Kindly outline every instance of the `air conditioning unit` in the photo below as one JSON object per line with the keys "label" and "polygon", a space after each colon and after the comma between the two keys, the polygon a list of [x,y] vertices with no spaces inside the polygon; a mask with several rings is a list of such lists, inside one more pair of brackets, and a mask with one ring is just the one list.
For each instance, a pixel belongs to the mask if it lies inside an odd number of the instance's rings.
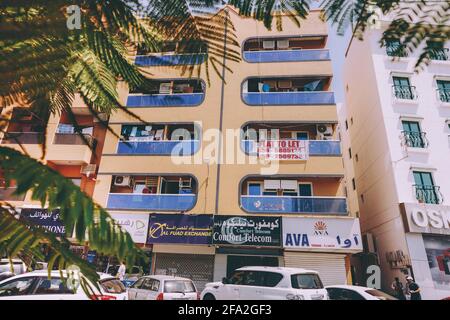
{"label": "air conditioning unit", "polygon": [[289,40],[278,40],[277,43],[277,48],[280,49],[288,49],[289,47]]}
{"label": "air conditioning unit", "polygon": [[316,126],[317,134],[319,140],[330,140],[333,135],[333,128],[331,124],[319,124]]}
{"label": "air conditioning unit", "polygon": [[275,47],[275,41],[271,40],[267,40],[263,41],[263,48],[266,49],[274,49]]}
{"label": "air conditioning unit", "polygon": [[117,186],[130,186],[132,181],[131,177],[129,176],[115,176],[114,179],[114,185]]}
{"label": "air conditioning unit", "polygon": [[94,175],[96,171],[96,164],[88,164],[83,166],[82,165],[80,173],[87,176],[88,178],[90,175]]}

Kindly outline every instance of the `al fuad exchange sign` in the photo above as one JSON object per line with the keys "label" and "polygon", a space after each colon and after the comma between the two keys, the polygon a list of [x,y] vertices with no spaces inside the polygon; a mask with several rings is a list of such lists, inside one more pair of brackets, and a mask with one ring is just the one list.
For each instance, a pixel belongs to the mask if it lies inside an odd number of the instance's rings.
{"label": "al fuad exchange sign", "polygon": [[281,217],[253,216],[227,216],[214,216],[212,240],[213,245],[214,244],[248,246],[254,246],[281,247]]}

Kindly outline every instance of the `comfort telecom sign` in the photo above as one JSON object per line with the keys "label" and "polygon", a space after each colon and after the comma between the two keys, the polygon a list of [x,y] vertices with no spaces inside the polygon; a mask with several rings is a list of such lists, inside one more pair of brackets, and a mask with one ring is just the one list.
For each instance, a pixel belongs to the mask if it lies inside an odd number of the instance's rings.
{"label": "comfort telecom sign", "polygon": [[253,216],[249,217],[245,216],[214,216],[213,234],[212,237],[213,244],[223,244],[245,246],[273,246],[277,247],[281,246],[281,217],[271,217]]}
{"label": "comfort telecom sign", "polygon": [[283,247],[287,249],[300,249],[328,251],[362,251],[362,246],[361,235],[359,223],[359,219],[327,218],[306,218],[283,217]]}

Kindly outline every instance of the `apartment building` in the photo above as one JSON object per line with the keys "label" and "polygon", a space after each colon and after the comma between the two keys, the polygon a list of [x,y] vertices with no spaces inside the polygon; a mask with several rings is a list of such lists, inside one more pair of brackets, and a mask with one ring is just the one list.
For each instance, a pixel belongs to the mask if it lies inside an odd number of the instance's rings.
{"label": "apartment building", "polygon": [[349,128],[342,128],[350,138],[352,156],[343,158],[354,168],[354,174],[355,191],[349,194],[349,201],[359,202],[361,225],[364,242],[364,254],[360,255],[358,278],[363,279],[367,278],[366,268],[372,264],[379,264],[381,271],[381,288],[388,291],[396,276],[405,283],[405,275],[411,275],[421,288],[423,299],[436,299],[448,297],[450,292],[449,248],[450,244],[450,207],[447,202],[450,197],[450,186],[448,177],[450,166],[450,62],[448,42],[444,50],[435,50],[430,63],[419,72],[415,72],[415,64],[421,49],[417,50],[412,56],[408,56],[405,49],[394,39],[381,48],[379,42],[389,19],[382,18],[378,28],[369,29],[363,41],[352,40],[347,50],[344,80],[346,103],[342,116],[343,122],[347,122]]}
{"label": "apartment building", "polygon": [[[230,7],[225,7],[232,21],[242,57],[242,62],[227,62],[223,80],[210,68],[210,84],[204,66],[206,56],[194,56],[188,53],[173,53],[176,43],[168,42],[162,53],[152,54],[139,50],[134,58],[135,63],[152,77],[149,86],[131,92],[123,83],[119,88],[121,103],[146,123],[118,110],[109,117],[109,125],[120,137],[104,130],[85,112],[86,108],[80,100],[75,101],[73,109],[79,123],[85,126],[86,138],[97,145],[93,153],[85,141],[75,134],[65,115],[51,118],[47,134],[47,163],[75,181],[116,219],[151,257],[150,273],[171,274],[192,278],[200,289],[208,282],[229,276],[236,268],[247,265],[300,267],[319,271],[324,284],[351,283],[349,256],[363,249],[356,206],[347,205],[342,150],[338,132],[338,119],[333,90],[333,73],[327,41],[327,26],[320,18],[320,11],[313,10],[300,28],[287,18],[283,18],[283,31],[267,30],[261,22],[241,17]],[[1,143],[19,149],[17,137],[32,157],[39,158],[42,129],[38,120],[16,108],[12,116],[18,123],[12,121]],[[10,200],[25,212],[43,210],[27,196],[20,199],[7,199],[12,190],[1,190],[3,199]],[[189,77],[174,66],[203,64],[200,75]],[[95,262],[95,252],[87,252],[88,261]]]}
{"label": "apartment building", "polygon": [[159,54],[137,52],[135,63],[151,74],[151,86],[131,93],[125,85],[121,90],[122,103],[148,123],[143,124],[123,112],[117,112],[110,117],[110,126],[121,135],[121,140],[107,132],[93,198],[114,216],[133,221],[149,215],[149,233],[143,247],[152,252],[152,273],[175,274],[192,278],[200,288],[207,282],[228,276],[236,268],[245,265],[290,266],[318,269],[326,284],[348,282],[350,271],[348,255],[361,249],[359,222],[349,210],[346,202],[342,153],[337,131],[338,118],[332,88],[333,74],[327,42],[327,26],[319,18],[319,11],[313,11],[299,29],[286,17],[282,31],[267,30],[262,23],[240,17],[231,7],[227,7],[242,53],[242,62],[226,62],[232,72],[225,71],[225,82],[210,69],[210,86],[203,67],[200,77],[188,78],[172,66],[187,63],[202,64],[205,60],[191,55],[171,52],[176,44],[168,42],[166,51]]}

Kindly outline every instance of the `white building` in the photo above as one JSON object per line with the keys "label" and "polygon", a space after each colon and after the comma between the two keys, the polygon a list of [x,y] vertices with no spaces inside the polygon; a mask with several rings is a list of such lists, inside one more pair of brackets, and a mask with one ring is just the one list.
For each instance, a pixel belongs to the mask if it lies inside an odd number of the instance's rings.
{"label": "white building", "polygon": [[[381,288],[389,292],[392,281],[397,277],[405,284],[405,273],[411,274],[422,289],[422,299],[438,299],[450,296],[450,79],[450,55],[448,49],[436,52],[433,60],[419,72],[415,73],[415,63],[422,50],[417,50],[413,56],[396,58],[391,55],[402,55],[403,49],[394,41],[381,49],[380,42],[385,22],[381,22],[380,28],[368,30],[362,42],[354,38],[348,47],[344,70],[344,82],[346,105],[342,110],[340,126],[344,135],[349,135],[352,149],[345,152],[346,167],[353,166],[356,192],[348,192],[349,198],[358,198],[362,232],[365,236],[365,252],[376,256],[381,269]],[[361,271],[370,263],[366,262]],[[353,177],[347,177],[348,183]],[[353,184],[347,183],[348,189]]]}

